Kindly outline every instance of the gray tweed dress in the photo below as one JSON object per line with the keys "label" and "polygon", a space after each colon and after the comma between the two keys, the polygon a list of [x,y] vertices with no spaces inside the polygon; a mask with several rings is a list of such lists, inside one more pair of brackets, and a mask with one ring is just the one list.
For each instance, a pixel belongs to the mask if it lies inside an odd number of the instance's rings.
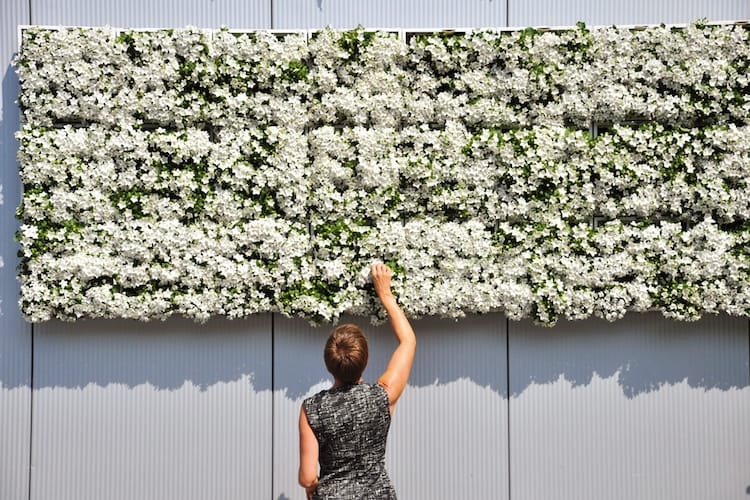
{"label": "gray tweed dress", "polygon": [[396,495],[385,468],[386,443],[391,419],[387,392],[379,384],[353,384],[320,392],[303,402],[308,421],[318,441],[320,470],[318,487],[313,498],[317,500],[396,500]]}

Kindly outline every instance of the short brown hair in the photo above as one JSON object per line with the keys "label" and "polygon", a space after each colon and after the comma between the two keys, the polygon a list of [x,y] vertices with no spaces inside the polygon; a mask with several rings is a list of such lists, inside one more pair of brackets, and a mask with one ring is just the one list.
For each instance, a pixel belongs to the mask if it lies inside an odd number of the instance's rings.
{"label": "short brown hair", "polygon": [[337,380],[346,383],[354,383],[359,380],[367,364],[368,358],[368,345],[366,337],[359,327],[353,324],[344,324],[337,327],[330,335],[326,343],[324,351],[324,358],[327,369]]}

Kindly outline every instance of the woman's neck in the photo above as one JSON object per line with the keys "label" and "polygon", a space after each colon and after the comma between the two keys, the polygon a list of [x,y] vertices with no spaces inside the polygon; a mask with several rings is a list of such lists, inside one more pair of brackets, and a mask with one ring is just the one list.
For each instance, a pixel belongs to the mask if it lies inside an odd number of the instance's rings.
{"label": "woman's neck", "polygon": [[360,377],[357,381],[353,383],[347,382],[343,382],[335,378],[334,379],[334,383],[332,387],[332,389],[336,389],[345,386],[350,385],[354,385],[362,383],[362,378]]}

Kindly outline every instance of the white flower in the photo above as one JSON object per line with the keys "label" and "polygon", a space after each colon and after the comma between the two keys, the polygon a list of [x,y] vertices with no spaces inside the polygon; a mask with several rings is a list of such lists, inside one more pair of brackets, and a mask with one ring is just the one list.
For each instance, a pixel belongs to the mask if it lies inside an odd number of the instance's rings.
{"label": "white flower", "polygon": [[[214,315],[241,317],[267,310],[332,322],[345,312],[384,318],[366,284],[369,262],[382,259],[396,269],[394,287],[409,314],[459,317],[466,313],[503,310],[512,320],[530,316],[544,324],[596,315],[614,321],[629,311],[662,310],[669,318],[694,319],[706,312],[750,313],[749,217],[750,101],[747,97],[748,32],[738,26],[693,24],[680,31],[660,26],[638,30],[615,27],[558,31],[477,32],[412,36],[408,44],[393,33],[325,29],[311,34],[235,33],[194,29],[117,32],[111,29],[25,29],[15,63],[21,84],[19,100],[23,113],[18,159],[24,190],[17,238],[21,247],[21,307],[29,319],[96,317],[161,318],[177,313],[203,321]],[[588,134],[593,122],[599,135]]]}

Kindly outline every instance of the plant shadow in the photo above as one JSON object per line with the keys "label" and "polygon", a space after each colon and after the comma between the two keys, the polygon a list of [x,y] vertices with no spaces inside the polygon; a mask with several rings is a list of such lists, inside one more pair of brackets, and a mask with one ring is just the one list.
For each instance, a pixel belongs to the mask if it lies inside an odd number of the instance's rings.
{"label": "plant shadow", "polygon": [[[615,324],[596,319],[560,323],[552,328],[538,326],[529,321],[508,322],[502,314],[474,315],[458,320],[428,318],[412,321],[418,337],[417,355],[409,382],[412,387],[437,387],[463,380],[488,389],[503,399],[520,397],[529,386],[551,384],[563,379],[575,387],[588,386],[595,377],[606,379],[614,377],[628,399],[679,383],[706,390],[744,389],[750,385],[750,352],[747,319],[713,315],[693,323],[673,322],[656,313],[632,314]],[[132,388],[146,383],[159,390],[177,390],[187,383],[205,390],[216,384],[248,379],[256,391],[272,390],[291,400],[298,400],[325,386],[330,379],[322,360],[323,346],[332,325],[312,326],[305,321],[268,313],[240,320],[213,319],[203,325],[184,318],[171,318],[165,321],[140,322],[125,320],[83,320],[72,323],[52,321],[34,326],[34,387],[84,388],[91,384],[104,387],[114,383]],[[396,342],[388,324],[373,326],[362,318],[341,318],[361,324],[370,342],[370,360],[363,378],[373,383],[386,367]],[[13,379],[1,381],[6,388]]]}

